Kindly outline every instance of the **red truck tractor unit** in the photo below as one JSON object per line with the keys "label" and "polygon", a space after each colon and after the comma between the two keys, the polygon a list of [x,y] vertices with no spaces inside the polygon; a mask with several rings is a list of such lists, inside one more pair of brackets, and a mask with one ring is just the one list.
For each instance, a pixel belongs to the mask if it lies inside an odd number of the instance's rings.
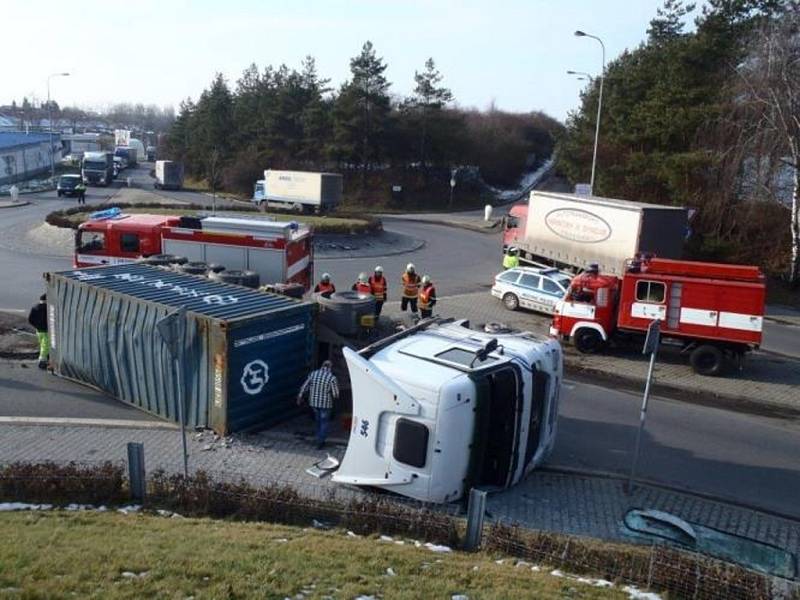
{"label": "red truck tractor unit", "polygon": [[550,331],[552,336],[571,340],[580,353],[595,353],[601,351],[609,342],[644,336],[650,323],[657,318],[661,321],[662,337],[667,341],[680,344],[695,371],[705,375],[718,375],[723,372],[727,359],[734,359],[739,366],[745,352],[758,348],[761,343],[765,296],[765,279],[758,267],[651,258],[632,259],[621,276],[585,272],[574,279],[564,299],[558,303]]}
{"label": "red truck tractor unit", "polygon": [[313,281],[313,257],[312,234],[309,228],[295,222],[278,222],[262,220],[207,216],[203,217],[142,214],[126,214],[110,210],[99,213],[80,225],[76,234],[73,267],[81,267],[134,262],[152,255],[171,254],[195,261],[218,264],[228,269],[252,270],[259,274],[261,283],[299,283],[307,292]]}

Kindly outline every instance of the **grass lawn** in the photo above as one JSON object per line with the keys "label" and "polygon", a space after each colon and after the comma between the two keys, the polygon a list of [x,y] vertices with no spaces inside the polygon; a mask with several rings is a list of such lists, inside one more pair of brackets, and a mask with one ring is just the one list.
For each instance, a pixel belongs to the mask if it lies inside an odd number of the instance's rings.
{"label": "grass lawn", "polygon": [[[227,213],[222,209],[218,213],[233,216],[240,216],[244,217],[260,215],[267,217],[273,217],[278,221],[296,221],[311,225],[318,233],[338,233],[353,229],[366,228],[369,224],[367,220],[355,218],[346,218],[310,215],[295,215],[283,213],[232,212]],[[175,209],[163,208],[130,207],[121,209],[125,213],[140,213],[174,215],[191,215],[206,211],[176,208]],[[80,212],[64,216],[68,220],[77,225],[86,220],[88,213],[92,211]]]}
{"label": "grass lawn", "polygon": [[109,513],[30,512],[0,514],[0,598],[249,598],[285,598],[302,594],[308,598],[355,598],[362,594],[385,598],[450,598],[455,594],[464,594],[471,598],[628,598],[620,589],[603,589],[562,577],[550,576],[547,569],[535,573],[529,565],[516,566],[510,558],[498,564],[486,554],[436,553],[407,541],[403,546],[374,538],[350,537],[341,530],[322,531],[264,524]]}

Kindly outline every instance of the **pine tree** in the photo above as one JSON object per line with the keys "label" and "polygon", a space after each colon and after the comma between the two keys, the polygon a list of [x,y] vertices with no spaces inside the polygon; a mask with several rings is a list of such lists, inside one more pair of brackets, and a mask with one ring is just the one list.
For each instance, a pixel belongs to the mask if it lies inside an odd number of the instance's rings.
{"label": "pine tree", "polygon": [[683,0],[665,0],[663,7],[657,9],[657,16],[650,21],[650,25],[647,31],[649,43],[658,44],[668,42],[683,34],[685,17],[696,9],[695,3],[685,4]]}
{"label": "pine tree", "polygon": [[419,124],[419,163],[425,173],[427,165],[427,151],[430,125],[435,124],[444,106],[454,99],[449,89],[440,85],[443,77],[436,68],[433,58],[429,58],[425,63],[425,69],[422,73],[415,71],[414,79],[416,84],[413,95],[406,104],[416,114]]}

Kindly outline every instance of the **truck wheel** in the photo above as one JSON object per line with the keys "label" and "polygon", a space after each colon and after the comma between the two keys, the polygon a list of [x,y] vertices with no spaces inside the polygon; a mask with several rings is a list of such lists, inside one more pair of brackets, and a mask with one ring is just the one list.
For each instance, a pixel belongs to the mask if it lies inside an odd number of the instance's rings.
{"label": "truck wheel", "polygon": [[509,310],[513,311],[518,309],[519,305],[519,299],[515,294],[511,293],[506,293],[503,297],[503,303],[505,307]]}
{"label": "truck wheel", "polygon": [[296,213],[301,214],[303,213],[304,209],[303,205],[299,203],[294,203],[291,208],[292,211]]}
{"label": "truck wheel", "polygon": [[699,374],[709,376],[717,376],[721,374],[724,368],[725,362],[724,355],[721,349],[713,345],[708,344],[699,346],[693,350],[690,356],[690,363],[694,371]]}
{"label": "truck wheel", "polygon": [[580,353],[589,354],[593,354],[599,352],[602,348],[604,342],[601,335],[597,330],[589,328],[581,328],[576,331],[573,341],[575,347]]}
{"label": "truck wheel", "polygon": [[260,278],[257,272],[245,270],[228,270],[218,273],[215,277],[218,281],[257,289],[260,284]]}

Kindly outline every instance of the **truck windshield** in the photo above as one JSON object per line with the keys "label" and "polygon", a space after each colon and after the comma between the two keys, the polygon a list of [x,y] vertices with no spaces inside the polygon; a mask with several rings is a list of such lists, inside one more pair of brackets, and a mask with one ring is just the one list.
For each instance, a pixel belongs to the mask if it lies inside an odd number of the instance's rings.
{"label": "truck windshield", "polygon": [[103,251],[105,248],[105,232],[85,231],[80,231],[76,239],[76,250],[80,253],[91,253]]}
{"label": "truck windshield", "polygon": [[95,161],[85,161],[83,165],[84,169],[100,170],[105,170],[107,166],[105,162]]}

